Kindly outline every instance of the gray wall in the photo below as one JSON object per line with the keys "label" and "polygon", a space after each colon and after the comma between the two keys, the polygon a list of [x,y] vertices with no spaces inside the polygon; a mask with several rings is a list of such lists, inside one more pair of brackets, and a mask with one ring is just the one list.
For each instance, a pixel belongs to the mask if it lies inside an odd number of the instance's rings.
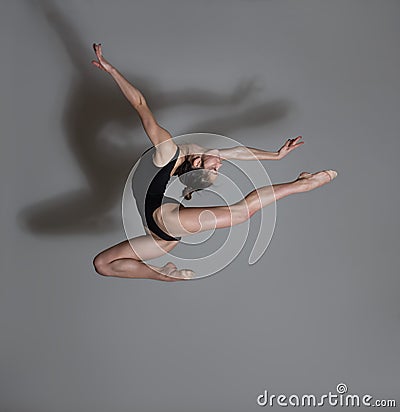
{"label": "gray wall", "polygon": [[[47,412],[153,411],[258,411],[257,395],[266,389],[276,394],[328,393],[341,381],[347,384],[350,392],[400,400],[398,235],[399,225],[398,159],[400,146],[398,131],[400,57],[398,51],[400,2],[393,0],[212,1],[162,0],[131,1],[75,0],[66,2],[0,0],[1,81],[1,278],[1,409],[6,411]],[[138,118],[109,76],[91,65],[93,42],[102,42],[104,55],[132,82],[142,90],[160,123],[174,135],[193,132],[220,133],[251,147],[275,150],[288,138],[303,135],[305,144],[280,162],[262,162],[274,183],[292,180],[301,172],[332,168],[340,172],[335,182],[314,191],[278,201],[277,223],[272,243],[256,265],[247,266],[250,243],[230,266],[211,277],[195,281],[170,283],[101,277],[93,270],[92,259],[99,251],[125,239],[120,210],[124,181],[140,153],[149,145]]]}

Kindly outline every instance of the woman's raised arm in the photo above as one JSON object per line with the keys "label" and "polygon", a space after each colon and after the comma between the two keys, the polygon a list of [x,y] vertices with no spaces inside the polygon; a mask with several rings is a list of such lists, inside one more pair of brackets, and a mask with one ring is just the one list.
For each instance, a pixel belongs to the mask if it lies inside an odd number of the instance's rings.
{"label": "woman's raised arm", "polygon": [[140,91],[127,81],[121,73],[112,65],[105,59],[102,53],[101,44],[95,44],[94,42],[93,47],[95,52],[98,59],[98,61],[92,59],[92,64],[93,64],[100,69],[110,74],[118,85],[123,93],[127,99],[136,110],[137,107],[146,103],[144,97]]}
{"label": "woman's raised arm", "polygon": [[[102,56],[101,44],[93,44],[93,45],[98,61],[92,59],[92,64],[111,75],[120,88],[122,92],[138,113],[146,133],[154,146],[159,147],[161,152],[175,152],[176,146],[170,133],[158,124],[145,99],[142,93],[124,78],[124,76]],[[164,142],[166,144],[159,145]]]}

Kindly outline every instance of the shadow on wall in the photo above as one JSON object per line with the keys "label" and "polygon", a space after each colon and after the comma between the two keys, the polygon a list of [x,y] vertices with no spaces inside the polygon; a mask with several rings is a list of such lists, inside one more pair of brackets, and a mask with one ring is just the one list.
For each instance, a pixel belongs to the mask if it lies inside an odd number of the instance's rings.
{"label": "shadow on wall", "polygon": [[[114,137],[110,131],[114,128],[124,134],[143,136],[144,132],[139,117],[120,91],[113,79],[90,63],[95,57],[92,46],[81,41],[75,29],[54,3],[46,0],[38,0],[25,2],[45,17],[47,23],[58,36],[77,72],[72,81],[63,116],[63,123],[68,145],[87,181],[87,186],[26,207],[18,213],[17,220],[24,229],[37,234],[96,233],[109,232],[120,228],[120,220],[112,216],[112,209],[120,201],[126,179],[131,169],[144,151],[151,143],[142,138],[143,144],[133,143],[127,150],[127,143],[121,144],[120,137]],[[161,110],[171,108],[178,105],[193,105],[226,107],[233,108],[246,101],[255,90],[256,79],[241,80],[231,95],[221,95],[216,93],[187,88],[183,91],[155,94],[156,82],[152,79],[123,74],[127,79],[141,90],[156,117]],[[236,110],[232,113],[200,122],[187,131],[181,131],[175,135],[187,133],[206,132],[227,135],[231,132],[246,127],[258,127],[283,118],[287,113],[291,105],[287,100],[271,101]],[[103,131],[108,129],[109,135]]]}

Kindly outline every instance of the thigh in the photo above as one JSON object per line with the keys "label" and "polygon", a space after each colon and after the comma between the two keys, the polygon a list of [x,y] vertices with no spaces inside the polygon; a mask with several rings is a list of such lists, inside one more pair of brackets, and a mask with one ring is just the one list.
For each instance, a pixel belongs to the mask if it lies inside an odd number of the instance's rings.
{"label": "thigh", "polygon": [[156,258],[167,253],[175,247],[180,242],[176,241],[167,241],[163,239],[156,239],[153,235],[149,234],[129,239],[121,242],[101,252],[96,258],[106,264],[118,259],[127,258],[138,260],[146,260]]}
{"label": "thigh", "polygon": [[237,204],[226,206],[204,207],[185,207],[181,205],[166,203],[156,209],[153,215],[154,219],[159,227],[164,231],[174,237],[185,236],[213,229],[229,227],[242,222],[248,218],[243,214],[244,208]]}

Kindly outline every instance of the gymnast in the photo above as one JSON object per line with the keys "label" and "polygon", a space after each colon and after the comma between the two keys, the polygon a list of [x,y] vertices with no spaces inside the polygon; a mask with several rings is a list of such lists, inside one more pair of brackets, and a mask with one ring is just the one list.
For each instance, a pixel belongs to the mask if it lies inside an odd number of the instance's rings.
{"label": "gymnast", "polygon": [[328,183],[338,175],[335,170],[324,170],[314,173],[302,172],[294,181],[266,186],[254,190],[235,204],[224,206],[200,207],[186,207],[176,200],[164,195],[168,182],[172,176],[176,175],[185,186],[182,196],[189,201],[193,192],[207,188],[215,182],[222,161],[230,159],[239,160],[279,160],[304,143],[301,136],[287,140],[278,151],[273,152],[242,146],[217,149],[209,149],[193,143],[176,144],[168,131],[158,124],[142,93],[125,79],[121,73],[103,57],[101,45],[94,43],[93,47],[97,58],[90,63],[111,75],[127,99],[139,115],[143,127],[152,144],[145,158],[146,175],[155,176],[147,186],[133,176],[132,188],[143,223],[146,234],[119,243],[99,253],[93,261],[96,272],[101,275],[128,278],[144,278],[162,281],[180,281],[193,278],[194,272],[189,269],[179,269],[170,261],[161,268],[143,262],[161,256],[171,251],[180,241],[181,237],[213,229],[224,228],[239,224],[251,218],[257,211],[278,200],[292,194],[310,191]]}

